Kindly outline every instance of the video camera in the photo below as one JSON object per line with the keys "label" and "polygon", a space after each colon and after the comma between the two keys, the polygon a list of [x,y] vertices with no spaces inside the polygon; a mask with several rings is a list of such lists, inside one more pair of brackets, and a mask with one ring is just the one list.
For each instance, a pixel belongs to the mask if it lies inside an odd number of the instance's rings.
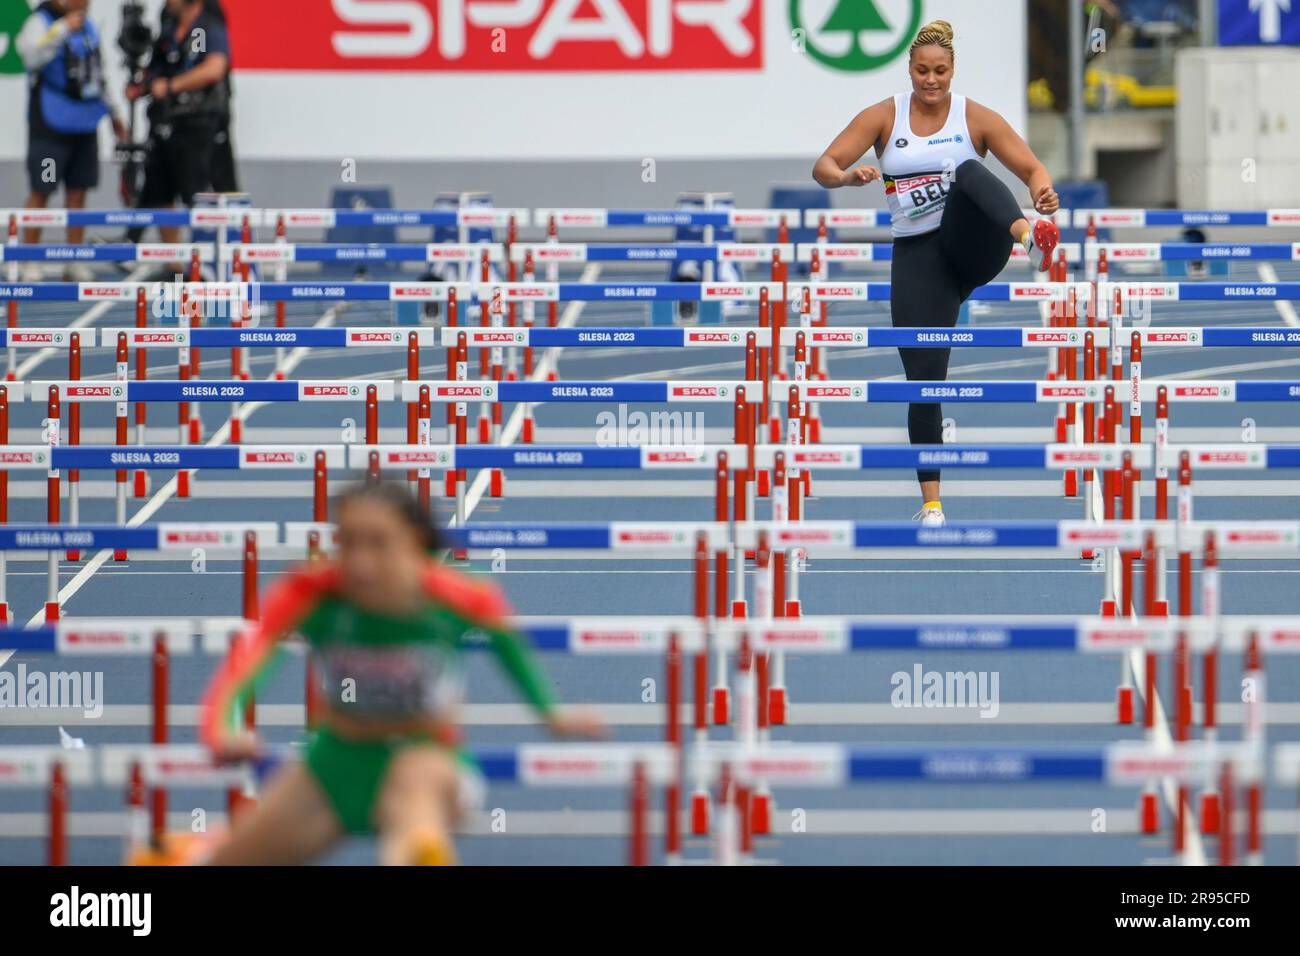
{"label": "video camera", "polygon": [[[154,34],[146,19],[145,4],[140,0],[126,0],[121,7],[121,23],[116,42],[124,56],[130,84],[143,83],[145,65],[154,45]],[[133,206],[139,190],[148,147],[146,143],[136,141],[136,107],[131,103],[128,116],[129,137],[127,142],[118,144],[114,156],[121,165],[120,193],[127,207]]]}
{"label": "video camera", "polygon": [[128,0],[122,4],[121,17],[121,25],[117,39],[117,45],[127,58],[128,68],[138,69],[151,51],[154,40],[154,33],[145,19],[146,13],[143,0]]}

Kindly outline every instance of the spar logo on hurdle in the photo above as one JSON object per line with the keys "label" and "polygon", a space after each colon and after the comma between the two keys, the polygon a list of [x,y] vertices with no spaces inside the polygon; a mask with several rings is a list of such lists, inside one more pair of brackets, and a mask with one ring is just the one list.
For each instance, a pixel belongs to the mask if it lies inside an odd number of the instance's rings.
{"label": "spar logo on hurdle", "polygon": [[335,383],[327,383],[309,384],[303,383],[302,388],[302,398],[359,398],[361,394],[361,387],[355,384]]}
{"label": "spar logo on hurdle", "polygon": [[865,342],[866,337],[864,332],[856,330],[819,330],[813,329],[811,335],[812,344],[861,344]]}
{"label": "spar logo on hurdle", "polygon": [[23,466],[21,465],[36,466],[48,465],[49,460],[49,453],[42,449],[18,450],[0,449],[0,465]]}
{"label": "spar logo on hurdle", "polygon": [[1203,339],[1200,330],[1190,330],[1176,331],[1161,331],[1153,330],[1145,333],[1146,344],[1183,345],[1199,345]]}
{"label": "spar logo on hurdle", "polygon": [[793,464],[804,466],[845,466],[856,465],[861,458],[858,449],[847,448],[835,449],[819,449],[814,447],[796,446],[789,450],[790,457]]}
{"label": "spar logo on hurdle", "polygon": [[91,401],[97,399],[122,399],[126,397],[126,387],[119,384],[84,384],[76,382],[61,383],[60,387],[64,397],[69,400],[84,401]]}
{"label": "spar logo on hurdle", "polygon": [[646,466],[697,465],[707,463],[712,455],[708,449],[701,448],[697,449],[657,448],[646,448],[643,457]]}
{"label": "spar logo on hurdle", "polygon": [[1172,397],[1179,399],[1225,399],[1230,397],[1231,393],[1230,387],[1226,385],[1210,385],[1174,384]]}
{"label": "spar logo on hurdle", "polygon": [[309,460],[307,452],[301,450],[291,451],[243,450],[241,457],[241,463],[247,465],[286,465],[290,464],[305,465]]}
{"label": "spar logo on hurdle", "polygon": [[62,346],[67,340],[67,334],[61,331],[49,331],[10,329],[8,333],[8,340],[10,345],[43,345]]}
{"label": "spar logo on hurdle", "polygon": [[398,345],[402,343],[403,335],[402,331],[368,330],[349,330],[348,335],[349,344],[391,344]]}
{"label": "spar logo on hurdle", "polygon": [[435,449],[431,448],[426,450],[410,450],[406,449],[390,451],[385,454],[385,460],[387,464],[400,465],[439,466],[450,464],[452,459],[451,453],[445,449]]}
{"label": "spar logo on hurdle", "polygon": [[458,384],[456,385],[434,385],[433,395],[442,398],[495,400],[496,390],[493,384]]}
{"label": "spar logo on hurdle", "polygon": [[686,338],[687,344],[707,344],[712,343],[733,344],[739,344],[741,335],[737,332],[687,330]]}
{"label": "spar logo on hurdle", "polygon": [[651,528],[643,529],[620,529],[614,534],[612,542],[614,547],[631,547],[635,548],[654,547],[680,547],[689,541],[689,532],[680,529],[668,528],[659,529]]}
{"label": "spar logo on hurdle", "polygon": [[824,384],[814,384],[806,384],[803,389],[805,398],[811,401],[837,399],[859,399],[863,397],[864,393],[863,389],[859,386]]}
{"label": "spar logo on hurdle", "polygon": [[1025,336],[1026,344],[1059,344],[1066,345],[1077,344],[1082,340],[1079,331],[1039,330],[1027,330]]}

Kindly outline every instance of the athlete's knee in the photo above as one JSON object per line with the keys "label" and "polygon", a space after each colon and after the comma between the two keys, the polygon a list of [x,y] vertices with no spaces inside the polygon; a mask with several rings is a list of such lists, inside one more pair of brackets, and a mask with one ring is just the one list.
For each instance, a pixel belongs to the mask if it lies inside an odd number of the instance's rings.
{"label": "athlete's knee", "polygon": [[387,772],[384,784],[384,796],[386,801],[402,801],[425,797],[432,792],[442,795],[454,793],[457,777],[456,763],[449,754],[442,750],[430,747],[414,747],[400,752],[393,757]]}
{"label": "athlete's knee", "polygon": [[951,179],[950,190],[955,190],[959,192],[968,191],[973,183],[983,178],[988,172],[987,168],[980,162],[974,159],[968,159],[959,164],[953,171]]}

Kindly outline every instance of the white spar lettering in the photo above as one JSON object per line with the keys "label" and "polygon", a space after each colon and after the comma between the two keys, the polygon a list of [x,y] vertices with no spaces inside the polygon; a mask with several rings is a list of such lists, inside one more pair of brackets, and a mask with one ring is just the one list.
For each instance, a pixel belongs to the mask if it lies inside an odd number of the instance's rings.
{"label": "white spar lettering", "polygon": [[[613,41],[625,56],[637,58],[650,54],[662,58],[673,51],[675,23],[710,30],[730,53],[741,57],[750,53],[756,40],[742,22],[751,9],[751,0],[648,0],[646,37],[629,16],[621,0],[602,0],[594,5],[595,17],[578,3],[555,3],[543,12],[542,0],[444,0],[439,4],[438,51],[444,59],[461,59],[467,51],[467,26],[520,28],[542,19],[530,41],[529,52],[534,59],[546,59],[561,42]],[[330,0],[336,17],[350,25],[371,28],[360,32],[336,31],[331,38],[335,53],[346,58],[413,58],[422,55],[434,40],[434,14],[420,0],[393,0],[380,4],[358,0]]]}

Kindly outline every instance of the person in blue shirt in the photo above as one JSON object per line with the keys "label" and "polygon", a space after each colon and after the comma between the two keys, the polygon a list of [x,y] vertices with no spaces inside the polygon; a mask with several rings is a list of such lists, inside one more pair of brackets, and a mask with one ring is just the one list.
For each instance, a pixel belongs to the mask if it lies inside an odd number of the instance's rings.
{"label": "person in blue shirt", "polygon": [[[99,184],[98,126],[105,117],[111,117],[117,138],[125,138],[125,128],[106,98],[104,89],[100,33],[87,14],[89,0],[45,0],[34,10],[17,35],[16,46],[29,76],[28,137],[27,162],[30,186],[27,208],[43,208],[61,185],[65,190],[67,209],[84,209],[87,191]],[[84,228],[74,227],[67,230],[70,244],[84,241]],[[39,242],[40,229],[28,229],[23,239],[29,243]],[[28,278],[40,279],[39,268],[28,271]]]}

